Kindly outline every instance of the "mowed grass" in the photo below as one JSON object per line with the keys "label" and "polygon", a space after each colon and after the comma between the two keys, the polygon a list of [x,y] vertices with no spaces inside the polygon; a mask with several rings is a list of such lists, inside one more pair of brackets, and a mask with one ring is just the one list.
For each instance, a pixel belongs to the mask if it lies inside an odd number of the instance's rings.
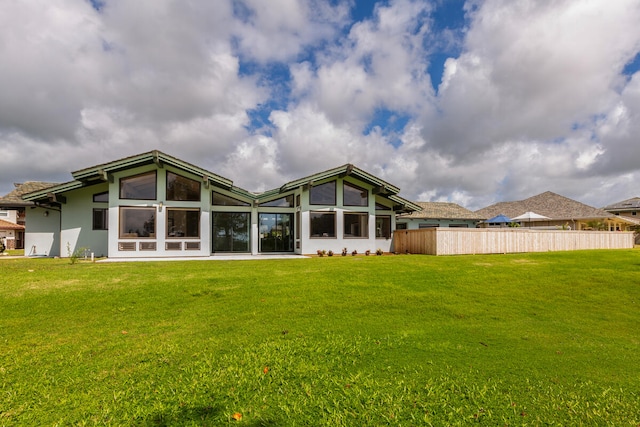
{"label": "mowed grass", "polygon": [[0,426],[57,425],[203,425],[292,426],[465,425],[475,422],[491,425],[640,425],[640,251],[634,250],[504,255],[440,257],[413,255],[242,261],[207,261],[70,264],[68,260],[0,260]]}

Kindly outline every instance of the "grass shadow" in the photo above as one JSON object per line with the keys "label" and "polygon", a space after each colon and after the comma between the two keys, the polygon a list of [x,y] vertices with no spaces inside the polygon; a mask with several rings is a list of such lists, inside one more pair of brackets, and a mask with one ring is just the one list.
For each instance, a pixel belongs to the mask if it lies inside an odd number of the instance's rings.
{"label": "grass shadow", "polygon": [[217,406],[206,406],[184,407],[177,412],[166,410],[168,411],[152,414],[143,425],[158,427],[163,427],[180,425],[184,425],[188,423],[197,423],[200,425],[214,425],[214,421],[217,420],[222,412],[221,408]]}

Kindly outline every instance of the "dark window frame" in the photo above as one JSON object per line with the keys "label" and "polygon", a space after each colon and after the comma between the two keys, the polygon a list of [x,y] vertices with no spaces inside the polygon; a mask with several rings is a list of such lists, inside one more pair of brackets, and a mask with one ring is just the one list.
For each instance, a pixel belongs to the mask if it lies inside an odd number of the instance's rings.
{"label": "dark window frame", "polygon": [[[93,202],[96,203],[108,203],[109,201],[109,191],[104,191],[106,192],[102,192],[93,194]],[[99,200],[104,197],[106,194],[106,200]]]}
{"label": "dark window frame", "polygon": [[[376,238],[387,239],[391,238],[391,232],[392,226],[391,215],[376,215],[375,219],[376,221]],[[379,233],[378,221],[380,220],[384,221],[383,222],[381,228],[380,227],[381,232]],[[388,226],[384,224],[388,220]]]}
{"label": "dark window frame", "polygon": [[[172,171],[167,171],[166,176],[165,192],[166,200],[173,201],[182,201],[201,202],[201,193],[202,183],[196,180],[177,173]],[[188,197],[189,193],[197,194],[197,198],[181,198],[176,195],[176,188],[170,189],[169,187],[171,183],[170,180],[170,175],[172,175],[176,178],[171,182],[179,182],[181,178],[182,180],[187,181],[182,183],[182,190],[178,193],[186,192]],[[197,191],[194,187],[193,189],[189,188],[189,184],[194,185],[192,184],[197,184]],[[170,191],[173,191],[174,194],[170,196]]]}
{"label": "dark window frame", "polygon": [[[225,194],[219,192],[215,190],[211,192],[211,206],[233,206],[250,207],[251,205],[250,203]],[[229,202],[227,203],[220,203],[221,202]],[[215,202],[220,201],[219,203]]]}
{"label": "dark window frame", "polygon": [[[309,211],[309,235],[310,239],[333,239],[337,238],[337,217],[336,212],[329,212],[313,211]],[[333,220],[333,231],[332,235],[327,234],[326,236],[320,235],[314,236],[314,216],[332,216]],[[325,234],[321,229],[318,234]]]}
{"label": "dark window frame", "polygon": [[[260,203],[259,206],[262,207],[271,207],[290,208],[294,207],[294,194],[288,194],[290,195],[283,196],[279,198]],[[278,204],[282,202],[285,204]]]}
{"label": "dark window frame", "polygon": [[[123,200],[157,200],[157,170],[145,172],[138,174],[120,178],[119,183],[119,198]],[[153,197],[146,197],[142,198],[136,197],[123,197],[123,188],[126,181],[145,176],[152,175],[154,176]]]}
{"label": "dark window frame", "polygon": [[[157,227],[156,208],[154,207],[119,206],[119,218],[118,233],[119,239],[156,239],[157,233]],[[146,222],[143,223],[143,228],[149,235],[140,235],[132,236],[129,234],[135,234],[132,232],[123,232],[124,221],[125,211],[137,211],[150,213],[154,214],[150,217],[153,219],[153,231],[146,230],[145,227]]]}
{"label": "dark window frame", "polygon": [[[329,181],[324,183],[312,186],[309,190],[309,204],[319,206],[336,206],[337,202],[337,180],[332,180],[334,181]],[[314,200],[314,193],[317,194],[316,198],[320,197],[323,193],[315,193],[314,190],[319,191],[321,187],[325,187],[333,184],[333,196],[332,201],[326,202],[322,200]]]}
{"label": "dark window frame", "polygon": [[[358,212],[345,211],[343,214],[343,238],[348,239],[368,239],[369,235],[369,214],[365,212]],[[359,226],[360,234],[352,234],[351,232],[347,233],[347,226],[352,226],[355,224]],[[352,217],[365,218],[364,223],[360,221],[354,222],[348,222],[347,219],[348,217]]]}
{"label": "dark window frame", "polygon": [[[343,206],[369,207],[369,191],[356,185],[352,183],[347,181],[343,181]],[[347,188],[358,191],[361,194],[360,203],[355,203],[347,202]],[[363,193],[366,196],[362,197]]]}
{"label": "dark window frame", "polygon": [[[92,213],[92,230],[97,231],[108,230],[108,208],[93,208]],[[99,219],[97,216],[98,212],[100,215]]]}
{"label": "dark window frame", "polygon": [[[200,209],[190,208],[166,208],[166,222],[165,237],[168,239],[201,239],[201,213]],[[170,216],[170,213],[174,213],[176,212],[185,212],[185,230],[181,232],[175,230],[175,217],[172,223]],[[188,213],[196,213],[197,215],[196,225],[197,231],[196,235],[191,234],[188,222],[189,220]],[[174,231],[170,231],[170,227],[174,227]],[[175,235],[170,235],[172,233]]]}
{"label": "dark window frame", "polygon": [[[251,250],[251,212],[249,211],[236,212],[222,211],[214,211],[212,214],[212,252],[229,253],[249,253]],[[232,232],[230,235],[216,236],[216,231],[218,231],[220,227],[217,220],[223,219],[223,221],[233,221],[238,217],[242,217],[244,228],[243,230],[238,230],[239,234],[246,235],[246,241],[237,240],[243,244],[239,249],[235,249],[234,238],[236,231],[232,226],[226,229]],[[231,244],[231,248],[217,249],[218,238],[226,237]]]}

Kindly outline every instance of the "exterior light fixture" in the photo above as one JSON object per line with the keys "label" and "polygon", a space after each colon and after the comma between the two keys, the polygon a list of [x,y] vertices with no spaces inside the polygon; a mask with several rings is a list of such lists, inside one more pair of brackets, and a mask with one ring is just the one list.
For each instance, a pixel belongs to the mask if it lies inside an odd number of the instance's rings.
{"label": "exterior light fixture", "polygon": [[43,214],[44,217],[48,217],[49,215],[49,211],[45,211]]}

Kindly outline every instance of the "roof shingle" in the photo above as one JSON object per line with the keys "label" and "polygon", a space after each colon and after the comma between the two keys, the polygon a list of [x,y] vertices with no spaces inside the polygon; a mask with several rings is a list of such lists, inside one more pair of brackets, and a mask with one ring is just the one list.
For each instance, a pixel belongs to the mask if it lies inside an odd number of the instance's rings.
{"label": "roof shingle", "polygon": [[6,195],[0,198],[0,206],[13,207],[29,206],[33,204],[22,199],[22,195],[29,193],[46,189],[59,184],[55,183],[36,181],[30,181],[23,183],[14,183],[15,189]]}
{"label": "roof shingle", "polygon": [[419,218],[424,219],[463,219],[478,220],[485,219],[473,212],[455,203],[447,202],[415,202],[423,209],[407,214],[403,214],[398,218],[411,218],[415,219]]}
{"label": "roof shingle", "polygon": [[502,213],[511,219],[527,212],[533,212],[554,219],[604,218],[611,217],[611,214],[601,209],[595,208],[569,198],[548,191],[520,201],[506,202],[500,202],[476,211],[475,213],[485,218],[491,218]]}

